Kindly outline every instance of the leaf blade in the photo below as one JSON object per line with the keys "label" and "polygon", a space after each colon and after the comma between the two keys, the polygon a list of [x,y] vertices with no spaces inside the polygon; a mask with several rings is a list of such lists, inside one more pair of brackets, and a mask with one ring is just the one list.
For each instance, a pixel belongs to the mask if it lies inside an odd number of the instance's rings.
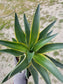
{"label": "leaf blade", "polygon": [[27,46],[25,44],[21,43],[13,42],[0,40],[0,44],[5,46],[9,47],[18,51],[26,52],[27,50]]}
{"label": "leaf blade", "polygon": [[15,12],[15,32],[16,40],[17,38],[18,42],[22,42],[25,43],[25,35],[22,29],[21,28],[21,27],[18,20],[17,14]]}
{"label": "leaf blade", "polygon": [[26,72],[26,77],[28,80],[31,75],[30,71],[27,67]]}
{"label": "leaf blade", "polygon": [[38,73],[37,72],[32,65],[29,67],[29,69],[33,77],[35,84],[39,84],[38,81]]}
{"label": "leaf blade", "polygon": [[56,67],[53,62],[43,55],[39,54],[36,54],[34,57],[34,61],[35,61],[40,65],[44,67],[45,69],[49,71],[57,78],[62,82],[63,82],[63,76]]}
{"label": "leaf blade", "polygon": [[44,56],[48,57],[57,67],[62,68],[63,68],[63,64],[62,64],[56,60],[51,57],[47,55]]}
{"label": "leaf blade", "polygon": [[30,46],[34,45],[35,43],[38,39],[39,31],[39,27],[40,15],[40,5],[38,5],[38,6],[35,13],[32,25],[30,35]]}
{"label": "leaf blade", "polygon": [[14,38],[12,38],[13,43],[14,42],[16,42],[18,41]]}
{"label": "leaf blade", "polygon": [[37,51],[47,43],[54,38],[57,34],[56,34],[49,36],[45,38],[40,39],[34,46],[34,51]]}
{"label": "leaf blade", "polygon": [[33,65],[37,70],[44,79],[46,83],[47,84],[51,84],[49,76],[47,70],[46,70],[41,66],[35,62],[34,61],[33,59],[32,62]]}
{"label": "leaf blade", "polygon": [[25,28],[26,38],[27,44],[29,44],[30,32],[30,27],[25,15],[24,13],[24,22]]}
{"label": "leaf blade", "polygon": [[44,46],[40,49],[37,51],[40,53],[44,53],[49,52],[54,50],[63,49],[63,43],[50,43],[52,44],[48,44]]}
{"label": "leaf blade", "polygon": [[49,31],[56,21],[54,21],[50,24],[42,31],[40,33],[39,39],[40,39],[46,36],[48,31]]}
{"label": "leaf blade", "polygon": [[28,63],[30,63],[34,55],[34,52],[30,53],[32,52],[27,51],[27,55]]}
{"label": "leaf blade", "polygon": [[4,49],[0,50],[0,52],[4,52],[9,53],[15,56],[19,56],[24,54],[23,53],[12,49]]}

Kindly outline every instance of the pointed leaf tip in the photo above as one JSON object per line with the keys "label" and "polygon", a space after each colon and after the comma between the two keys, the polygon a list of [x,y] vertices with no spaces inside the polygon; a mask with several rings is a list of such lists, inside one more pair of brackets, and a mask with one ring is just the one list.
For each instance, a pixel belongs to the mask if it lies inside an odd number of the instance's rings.
{"label": "pointed leaf tip", "polygon": [[56,21],[57,20],[54,21],[48,25],[45,29],[40,32],[39,39],[46,37],[48,32],[52,27]]}
{"label": "pointed leaf tip", "polygon": [[39,30],[40,26],[39,28],[40,24],[40,6],[38,4],[38,6],[35,13],[33,20],[32,26],[31,27],[30,40],[30,47],[34,45],[37,41],[39,37]]}
{"label": "pointed leaf tip", "polygon": [[16,11],[15,13],[15,17],[17,15]]}
{"label": "pointed leaf tip", "polygon": [[35,14],[38,14],[40,11],[40,4],[39,4],[36,10]]}
{"label": "pointed leaf tip", "polygon": [[24,17],[26,17],[25,13],[24,12]]}
{"label": "pointed leaf tip", "polygon": [[40,9],[40,4],[38,4],[38,9]]}
{"label": "pointed leaf tip", "polygon": [[26,43],[25,42],[25,34],[22,29],[19,22],[18,17],[16,12],[15,14],[15,35],[18,42]]}
{"label": "pointed leaf tip", "polygon": [[17,18],[17,13],[15,13],[15,18]]}
{"label": "pointed leaf tip", "polygon": [[24,15],[24,23],[25,29],[26,39],[26,43],[29,44],[29,40],[30,34],[30,27],[25,14]]}

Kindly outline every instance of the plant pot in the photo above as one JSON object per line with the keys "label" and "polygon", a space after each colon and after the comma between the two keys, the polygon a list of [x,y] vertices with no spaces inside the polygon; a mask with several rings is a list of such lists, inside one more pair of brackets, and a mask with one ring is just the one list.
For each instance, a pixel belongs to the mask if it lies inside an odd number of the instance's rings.
{"label": "plant pot", "polygon": [[[26,74],[26,70],[22,70],[24,71],[20,72],[13,77],[14,84],[27,84]],[[15,59],[15,66],[19,60],[19,58],[17,56]]]}

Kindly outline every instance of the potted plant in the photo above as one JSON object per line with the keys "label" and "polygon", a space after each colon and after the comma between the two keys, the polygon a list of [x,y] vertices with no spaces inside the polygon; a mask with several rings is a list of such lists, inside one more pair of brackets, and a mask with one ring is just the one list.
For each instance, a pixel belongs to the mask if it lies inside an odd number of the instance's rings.
{"label": "potted plant", "polygon": [[[0,50],[0,52],[5,52],[13,54],[16,58],[18,62],[16,65],[15,69],[10,72],[3,80],[2,83],[3,83],[15,75],[19,72],[23,72],[21,71],[26,70],[26,75],[27,81],[30,75],[30,73],[33,77],[34,81],[35,84],[39,84],[38,79],[38,71],[40,74],[44,79],[46,83],[47,84],[51,84],[50,79],[48,73],[49,72],[50,72],[58,79],[62,82],[63,82],[63,76],[59,71],[57,68],[57,67],[62,68],[63,68],[63,64],[60,63],[54,59],[47,55],[46,54],[46,53],[54,50],[63,49],[63,43],[49,43],[49,41],[50,41],[58,34],[55,34],[51,35],[51,31],[49,31],[56,21],[54,21],[50,24],[43,30],[41,32],[39,31],[40,27],[40,5],[38,5],[38,6],[35,13],[33,20],[32,25],[30,26],[26,18],[25,13],[24,15],[24,19],[25,31],[24,33],[19,23],[18,18],[16,12],[15,15],[15,33],[16,39],[12,38],[13,41],[11,42],[12,41],[8,41],[0,40],[0,44],[4,45],[5,46],[9,47],[8,49],[4,49]],[[22,82],[21,84],[23,84]]]}

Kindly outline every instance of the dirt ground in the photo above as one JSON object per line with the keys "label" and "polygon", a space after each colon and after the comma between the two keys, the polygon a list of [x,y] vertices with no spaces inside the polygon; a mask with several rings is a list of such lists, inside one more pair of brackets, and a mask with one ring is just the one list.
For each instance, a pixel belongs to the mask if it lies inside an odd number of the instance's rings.
{"label": "dirt ground", "polygon": [[[63,0],[0,0],[0,39],[7,40],[11,41],[13,36],[14,37],[15,37],[14,32],[14,9],[17,12],[21,26],[24,31],[23,17],[23,13],[25,13],[29,22],[32,23],[32,18],[36,8],[39,3],[40,3],[40,27],[41,29],[39,30],[43,30],[46,26],[52,22],[52,21],[57,20],[55,24],[52,28],[52,29],[54,33],[58,33],[58,35],[50,42],[58,42],[63,43]],[[14,60],[14,56],[6,53],[0,53],[0,83],[6,75],[15,67]],[[61,62],[62,64],[63,62],[63,50],[60,50],[56,51],[50,53],[46,53],[48,54],[52,57]],[[63,84],[50,73],[48,74],[50,74],[51,84]],[[46,84],[41,76],[39,76],[39,84]],[[13,78],[11,78],[11,79],[4,83],[5,84],[13,84]],[[30,84],[34,84],[33,82],[33,78],[31,77],[30,76],[29,83]],[[7,48],[5,47],[0,45],[0,49]],[[63,75],[63,69],[60,69],[58,68],[61,72]]]}

